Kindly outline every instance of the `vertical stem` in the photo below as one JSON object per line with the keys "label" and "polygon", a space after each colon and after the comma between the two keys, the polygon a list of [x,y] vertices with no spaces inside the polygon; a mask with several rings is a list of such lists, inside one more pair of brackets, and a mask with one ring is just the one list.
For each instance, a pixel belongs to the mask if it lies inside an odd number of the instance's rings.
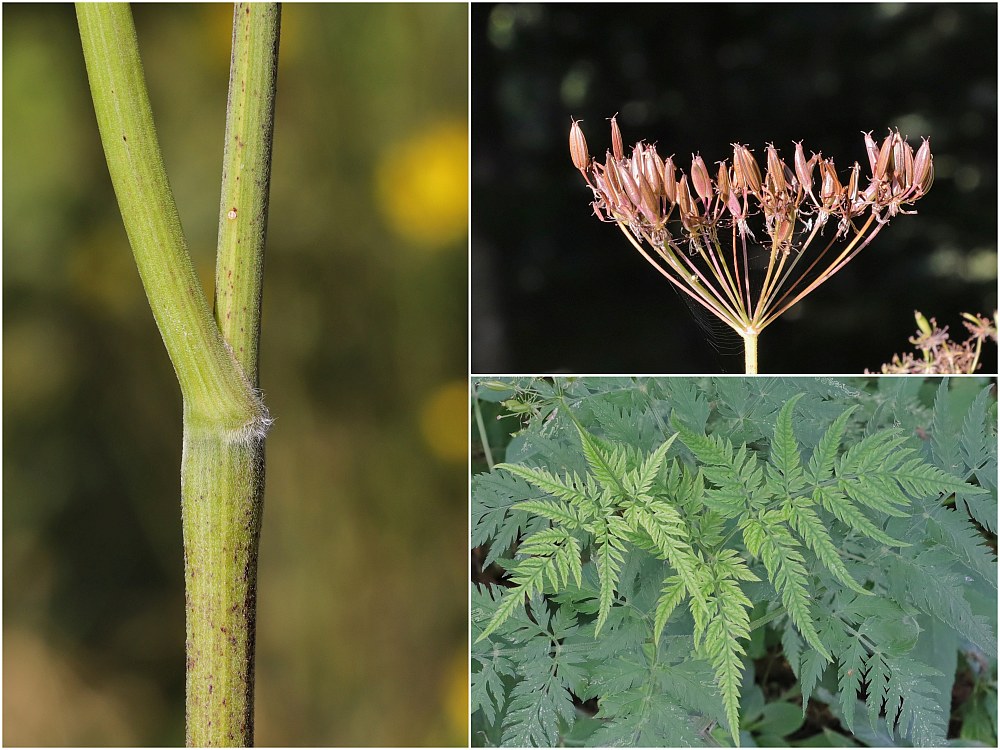
{"label": "vertical stem", "polygon": [[257,557],[263,489],[263,436],[235,442],[210,430],[192,429],[185,414],[184,448],[182,464],[182,503],[186,597],[186,743],[189,747],[250,746],[253,742],[254,655]]}
{"label": "vertical stem", "polygon": [[751,332],[742,332],[745,346],[745,370],[746,374],[758,374],[758,339],[759,333],[755,331]]}
{"label": "vertical stem", "polygon": [[276,4],[236,3],[234,13],[233,40],[223,170],[216,272],[215,317],[225,339],[253,385],[258,385],[258,351],[265,240],[266,236],[281,8]]}
{"label": "vertical stem", "polygon": [[[235,440],[200,431],[185,419],[184,456],[182,467],[183,524],[185,553],[187,660],[186,685],[187,745],[192,746],[248,746],[254,742],[254,670],[257,566],[264,491],[264,430]],[[215,317],[223,336],[250,386],[258,386],[258,353],[280,16],[278,4],[235,4],[233,42],[228,102],[216,275]]]}
{"label": "vertical stem", "polygon": [[478,394],[474,389],[473,394],[473,404],[477,427],[480,437],[489,470],[493,471],[494,463],[480,406],[478,396]]}

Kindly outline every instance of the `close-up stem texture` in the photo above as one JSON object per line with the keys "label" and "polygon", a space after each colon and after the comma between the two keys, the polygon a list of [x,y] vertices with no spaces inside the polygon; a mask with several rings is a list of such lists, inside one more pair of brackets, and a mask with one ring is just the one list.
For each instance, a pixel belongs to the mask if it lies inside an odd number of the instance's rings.
{"label": "close-up stem texture", "polygon": [[78,18],[101,136],[122,215],[150,304],[179,380],[184,399],[181,505],[183,519],[186,617],[186,739],[188,746],[247,746],[253,743],[257,563],[264,488],[264,439],[271,420],[256,388],[264,241],[266,228],[280,11],[276,4],[236,4],[235,10],[218,257],[217,326],[191,263],[160,153],[130,8],[125,4],[79,4]]}
{"label": "close-up stem texture", "polygon": [[469,60],[468,5],[452,3],[18,4],[2,7],[3,171],[3,519],[2,738],[3,747],[356,747],[466,746],[468,742],[468,595],[462,538],[467,529]]}
{"label": "close-up stem texture", "polygon": [[692,155],[690,177],[678,168],[672,155],[662,159],[655,145],[639,142],[626,154],[616,117],[611,118],[612,144],[603,163],[590,156],[580,123],[572,121],[569,142],[571,159],[594,194],[594,212],[601,221],[615,223],[643,257],[678,289],[715,315],[744,339],[746,373],[757,373],[757,337],[771,323],[848,264],[899,214],[916,213],[909,207],[929,192],[935,172],[928,138],[915,151],[898,131],[890,131],[879,146],[871,133],[863,133],[869,164],[867,184],[862,183],[861,167],[857,162],[841,180],[832,159],[814,151],[808,159],[801,141],[794,145],[793,167],[789,167],[773,144],[767,144],[763,173],[749,147],[734,143],[732,161],[718,161],[714,180],[702,156]]}

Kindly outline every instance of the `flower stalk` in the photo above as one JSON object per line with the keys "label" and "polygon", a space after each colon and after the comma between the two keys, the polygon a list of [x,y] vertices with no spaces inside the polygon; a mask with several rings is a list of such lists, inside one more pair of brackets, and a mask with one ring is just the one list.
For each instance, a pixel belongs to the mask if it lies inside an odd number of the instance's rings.
{"label": "flower stalk", "polygon": [[866,186],[861,184],[861,167],[855,163],[843,182],[832,160],[814,152],[807,160],[801,141],[795,145],[791,168],[772,144],[767,145],[763,172],[749,147],[734,143],[732,160],[719,162],[714,177],[701,155],[692,155],[690,174],[679,173],[672,156],[662,159],[655,146],[639,141],[627,154],[615,116],[611,120],[612,145],[603,163],[590,156],[581,126],[573,120],[570,132],[570,156],[594,195],[593,210],[600,220],[617,224],[644,259],[677,288],[724,322],[744,339],[746,372],[757,373],[757,337],[774,321],[841,270],[867,246],[897,214],[916,213],[906,208],[928,193],[935,174],[929,140],[925,138],[916,153],[898,131],[891,131],[881,144],[865,133],[870,173]]}

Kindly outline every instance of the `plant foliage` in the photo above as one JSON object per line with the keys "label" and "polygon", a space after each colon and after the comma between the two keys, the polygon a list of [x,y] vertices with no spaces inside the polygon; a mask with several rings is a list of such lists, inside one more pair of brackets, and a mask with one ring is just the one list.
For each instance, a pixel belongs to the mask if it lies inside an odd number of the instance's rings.
{"label": "plant foliage", "polygon": [[[507,462],[473,478],[473,544],[491,544],[490,558],[506,567],[508,588],[480,586],[473,593],[472,704],[477,743],[549,746],[571,739],[590,745],[701,745],[740,741],[740,720],[752,633],[763,627],[781,648],[801,687],[802,713],[812,697],[826,696],[850,733],[863,721],[915,746],[945,743],[956,647],[963,646],[995,661],[997,561],[987,542],[996,528],[996,402],[985,388],[959,414],[947,382],[941,382],[929,410],[908,385],[864,381],[672,378],[657,380],[587,379],[507,382],[527,422],[507,448]],[[944,673],[927,655],[929,632],[951,645],[951,674]],[[925,418],[926,430],[905,429],[897,414]],[[580,707],[595,698],[598,712],[591,719]]]}

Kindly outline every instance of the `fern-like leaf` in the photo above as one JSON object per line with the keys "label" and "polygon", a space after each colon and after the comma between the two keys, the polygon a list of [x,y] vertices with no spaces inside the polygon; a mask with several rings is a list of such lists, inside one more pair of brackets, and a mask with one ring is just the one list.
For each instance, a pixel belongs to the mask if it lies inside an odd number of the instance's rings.
{"label": "fern-like leaf", "polygon": [[583,452],[593,475],[608,492],[618,496],[623,496],[627,494],[623,479],[626,468],[626,454],[621,448],[613,448],[600,441],[581,427],[578,423],[575,423],[581,442]]}
{"label": "fern-like leaf", "polygon": [[661,444],[659,448],[647,457],[636,473],[635,479],[627,488],[632,497],[648,494],[662,467],[669,449],[677,437],[676,433]]}
{"label": "fern-like leaf", "polygon": [[608,617],[614,598],[625,550],[623,538],[629,531],[619,516],[612,516],[597,522],[595,534],[596,562],[600,585],[598,617],[595,626],[595,637],[599,634]]}
{"label": "fern-like leaf", "polygon": [[749,638],[749,611],[752,605],[735,579],[727,575],[728,571],[724,567],[713,570],[716,574],[714,602],[718,610],[707,628],[702,650],[714,669],[722,698],[729,728],[735,744],[739,745],[739,707],[742,678],[744,649],[741,643]]}
{"label": "fern-like leaf", "polygon": [[692,611],[695,621],[695,642],[697,643],[711,615],[708,603],[704,592],[704,576],[700,575],[701,562],[695,555],[688,541],[689,535],[684,521],[676,509],[663,501],[650,501],[644,506],[633,505],[625,510],[625,517],[631,524],[631,530],[645,532],[657,551],[676,571],[692,601]]}
{"label": "fern-like leaf", "polygon": [[654,642],[658,642],[666,623],[677,606],[684,600],[687,590],[683,580],[677,575],[669,577],[665,580],[661,595],[657,602],[654,612]]}
{"label": "fern-like leaf", "polygon": [[840,702],[843,719],[849,730],[854,731],[854,716],[857,703],[857,694],[862,687],[867,675],[867,665],[868,653],[860,638],[853,638],[847,648],[841,651],[839,658],[840,663],[839,674]]}
{"label": "fern-like leaf", "polygon": [[896,547],[906,547],[911,545],[907,542],[895,539],[876,526],[842,493],[834,489],[822,488],[817,487],[814,491],[814,499],[843,523],[852,529],[880,543]]}
{"label": "fern-like leaf", "polygon": [[805,394],[798,394],[787,401],[779,412],[776,423],[774,437],[771,446],[771,452],[770,461],[780,474],[782,479],[782,488],[787,496],[798,492],[804,485],[803,471],[797,443],[792,426],[792,413],[796,404]]}
{"label": "fern-like leaf", "polygon": [[985,490],[971,485],[929,464],[924,463],[921,459],[915,458],[900,464],[892,473],[892,478],[908,493],[913,497],[934,497],[940,494],[960,492],[966,495],[985,494]]}
{"label": "fern-like leaf", "polygon": [[501,463],[496,465],[495,470],[503,470],[520,477],[549,495],[562,499],[573,505],[583,508],[587,508],[593,504],[584,486],[584,482],[575,474],[567,474],[565,478],[561,478],[541,468],[535,468],[512,464]]}
{"label": "fern-like leaf", "polygon": [[836,547],[819,517],[810,506],[811,502],[804,498],[793,499],[789,498],[785,503],[783,509],[784,516],[791,527],[814,553],[827,569],[842,583],[849,588],[863,595],[873,595],[873,592],[866,590],[854,580],[847,570]]}
{"label": "fern-like leaf", "polygon": [[[997,558],[986,543],[982,534],[976,529],[962,510],[954,510],[939,505],[926,511],[927,530],[930,537],[954,556],[957,561],[989,583],[995,591],[998,587]],[[919,533],[915,522],[913,532]]]}
{"label": "fern-like leaf", "polygon": [[724,438],[715,435],[709,436],[696,433],[675,418],[672,421],[672,425],[679,435],[682,442],[695,456],[702,463],[711,466],[727,466],[733,464],[733,445]]}
{"label": "fern-like leaf", "polygon": [[959,472],[962,467],[962,458],[955,428],[948,378],[944,378],[937,389],[931,423],[930,438],[932,453],[938,466],[950,472]]}
{"label": "fern-like leaf", "polygon": [[496,609],[494,616],[476,640],[482,640],[491,634],[523,604],[525,598],[543,590],[547,579],[555,589],[569,583],[571,575],[580,586],[582,570],[579,543],[568,531],[561,529],[545,529],[529,537],[522,543],[520,553],[532,555],[517,562],[511,573],[511,580],[514,584]]}
{"label": "fern-like leaf", "polygon": [[924,612],[936,617],[974,644],[987,655],[996,656],[997,651],[996,637],[990,628],[986,618],[974,614],[969,603],[963,595],[963,588],[960,576],[949,570],[949,557],[945,550],[933,548],[919,553],[912,557],[904,554],[895,555],[889,571],[889,582],[897,599],[908,599]]}
{"label": "fern-like leaf", "polygon": [[599,712],[595,718],[607,720],[589,740],[588,745],[599,747],[648,747],[661,746],[666,743],[673,747],[689,747],[701,745],[694,729],[690,716],[667,695],[649,690],[644,683],[625,691],[611,695],[601,700]]}
{"label": "fern-like leaf", "polygon": [[[516,675],[514,663],[504,649],[499,649],[489,643],[473,646],[471,657],[474,667],[471,673],[470,713],[481,710],[487,722],[491,726],[495,724],[497,715],[502,712],[506,698],[503,676],[512,677]],[[495,587],[475,587],[472,593],[472,621],[474,630],[490,620],[498,602],[499,594]]]}
{"label": "fern-like leaf", "polygon": [[522,570],[530,570],[529,560],[536,560],[539,568],[552,584],[552,588],[556,590],[569,583],[571,575],[577,586],[581,585],[582,571],[579,542],[565,529],[553,528],[538,532],[524,540],[519,549],[519,554],[534,556],[518,565],[514,578],[516,582],[525,580],[519,576]]}
{"label": "fern-like leaf", "polygon": [[833,471],[839,447],[845,431],[847,423],[858,406],[852,406],[836,418],[823,435],[813,452],[808,465],[808,471],[814,482],[820,482],[830,477]]}
{"label": "fern-like leaf", "polygon": [[682,443],[705,465],[702,469],[703,476],[716,486],[705,491],[704,504],[726,518],[736,517],[745,511],[763,480],[763,474],[756,456],[744,447],[735,449],[728,439],[717,435],[707,436],[694,433],[675,420],[674,428],[678,430]]}
{"label": "fern-like leaf", "polygon": [[512,509],[529,513],[544,518],[572,529],[584,529],[589,516],[581,513],[571,505],[553,500],[537,499],[520,502],[513,505]]}
{"label": "fern-like leaf", "polygon": [[745,546],[749,552],[763,561],[771,582],[779,592],[789,616],[805,640],[828,662],[833,659],[820,640],[813,623],[809,608],[808,578],[803,559],[791,534],[784,524],[780,511],[769,511],[758,518],[749,516],[742,523]]}
{"label": "fern-like leaf", "polygon": [[887,459],[907,441],[908,437],[900,429],[888,429],[874,432],[850,448],[841,458],[838,475],[859,476],[864,476],[869,472],[880,472],[884,470]]}
{"label": "fern-like leaf", "polygon": [[940,747],[945,745],[949,711],[941,705],[940,691],[925,678],[942,675],[939,671],[911,659],[889,658],[887,663],[891,676],[886,695],[885,709],[887,728],[892,732],[894,722],[899,736],[908,738],[916,747]]}
{"label": "fern-like leaf", "polygon": [[995,432],[995,423],[988,427],[987,414],[987,408],[991,397],[989,388],[985,388],[980,391],[968,410],[963,420],[960,442],[964,464],[973,471],[985,466],[995,455],[995,439],[988,442],[987,437],[992,437]]}

